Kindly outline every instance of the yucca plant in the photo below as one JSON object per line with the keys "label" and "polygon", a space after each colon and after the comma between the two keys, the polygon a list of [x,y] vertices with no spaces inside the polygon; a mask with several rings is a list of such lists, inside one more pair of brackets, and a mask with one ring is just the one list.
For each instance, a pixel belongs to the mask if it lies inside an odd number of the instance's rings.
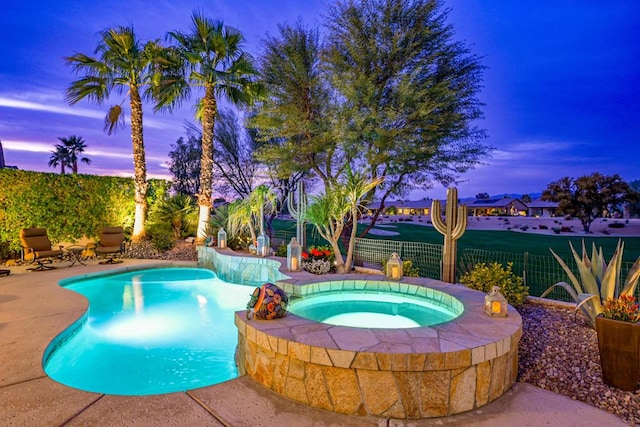
{"label": "yucca plant", "polygon": [[634,295],[640,276],[640,256],[636,261],[628,273],[622,288],[619,292],[620,272],[624,247],[624,243],[619,239],[615,252],[607,265],[601,248],[597,249],[593,242],[591,256],[589,257],[583,240],[582,245],[582,258],[578,254],[570,242],[570,247],[579,273],[580,281],[567,265],[554,251],[550,249],[553,255],[565,271],[571,282],[572,286],[563,281],[553,285],[544,292],[541,297],[548,295],[556,287],[560,287],[566,290],[576,303],[576,310],[580,309],[586,316],[591,326],[595,328],[595,319],[603,310],[603,302],[610,298],[626,295]]}

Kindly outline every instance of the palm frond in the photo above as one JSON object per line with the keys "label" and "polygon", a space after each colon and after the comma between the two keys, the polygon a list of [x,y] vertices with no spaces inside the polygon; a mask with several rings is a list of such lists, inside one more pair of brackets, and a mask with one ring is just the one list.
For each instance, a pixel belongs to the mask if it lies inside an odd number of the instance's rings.
{"label": "palm frond", "polygon": [[104,124],[104,130],[109,136],[113,133],[119,128],[124,126],[124,113],[121,105],[113,105],[108,111],[105,117]]}

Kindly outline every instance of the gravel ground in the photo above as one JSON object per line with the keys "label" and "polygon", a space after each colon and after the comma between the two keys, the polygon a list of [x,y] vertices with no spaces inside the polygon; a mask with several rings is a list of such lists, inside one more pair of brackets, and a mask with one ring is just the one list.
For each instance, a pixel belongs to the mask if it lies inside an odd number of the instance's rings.
{"label": "gravel ground", "polygon": [[[523,320],[523,334],[519,347],[519,373],[518,380],[587,403],[616,415],[629,425],[640,425],[640,390],[634,392],[626,392],[604,384],[602,380],[596,332],[590,327],[579,312],[576,316],[572,310],[534,303],[527,303],[520,310]],[[196,246],[182,243],[168,252],[154,255],[154,258],[189,261],[197,261]]]}
{"label": "gravel ground", "polygon": [[520,310],[523,320],[523,334],[519,347],[519,372],[518,381],[529,383],[538,387],[579,400],[616,415],[629,425],[640,425],[640,389],[635,392],[627,392],[604,384],[602,379],[596,331],[589,327],[581,313],[574,315],[573,310],[532,303],[527,303]]}

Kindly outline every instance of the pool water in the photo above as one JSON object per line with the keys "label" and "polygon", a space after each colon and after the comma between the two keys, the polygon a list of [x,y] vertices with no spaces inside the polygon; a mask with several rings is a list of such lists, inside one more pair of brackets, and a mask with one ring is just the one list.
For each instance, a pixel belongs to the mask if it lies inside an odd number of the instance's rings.
{"label": "pool water", "polygon": [[54,340],[45,354],[44,369],[51,378],[68,386],[92,392],[120,395],[147,395],[182,391],[223,382],[238,376],[234,355],[237,344],[237,330],[234,324],[234,312],[245,308],[253,287],[228,283],[221,280],[211,270],[196,268],[156,268],[74,281],[63,286],[87,297],[89,301],[88,313]]}
{"label": "pool water", "polygon": [[299,316],[312,320],[333,325],[366,328],[408,328],[430,326],[450,321],[459,316],[461,312],[438,301],[430,298],[390,292],[342,291],[338,293],[324,293],[312,294],[289,304],[289,311]]}

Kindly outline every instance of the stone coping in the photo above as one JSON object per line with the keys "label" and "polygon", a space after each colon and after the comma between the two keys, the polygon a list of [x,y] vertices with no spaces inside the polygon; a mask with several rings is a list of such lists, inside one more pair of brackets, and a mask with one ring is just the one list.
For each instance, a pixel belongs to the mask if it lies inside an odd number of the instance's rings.
{"label": "stone coping", "polygon": [[[476,364],[506,354],[517,344],[521,331],[522,319],[516,310],[509,306],[508,316],[503,318],[487,316],[483,311],[485,294],[467,288],[461,285],[445,284],[432,279],[410,279],[418,290],[418,295],[441,291],[445,295],[451,295],[464,304],[464,310],[458,318],[446,323],[426,327],[398,329],[372,328],[357,328],[320,323],[288,313],[285,318],[267,321],[253,319],[248,321],[245,310],[236,314],[236,324],[240,334],[275,351],[290,352],[300,356],[300,360],[310,361],[312,352],[321,364],[350,367],[356,352],[397,355],[409,355],[435,352],[446,353],[469,352],[469,363]],[[459,368],[461,361],[449,356],[444,362],[447,369]],[[353,280],[353,275],[344,275],[350,278],[343,283],[358,282],[368,283],[381,276],[368,277],[360,280]],[[309,289],[322,287],[322,283],[306,285]],[[409,279],[404,279],[398,286],[409,284]],[[333,279],[330,283],[341,283]],[[333,359],[340,362],[335,365]],[[303,289],[305,285],[297,284]],[[329,351],[332,356],[327,358]]]}

